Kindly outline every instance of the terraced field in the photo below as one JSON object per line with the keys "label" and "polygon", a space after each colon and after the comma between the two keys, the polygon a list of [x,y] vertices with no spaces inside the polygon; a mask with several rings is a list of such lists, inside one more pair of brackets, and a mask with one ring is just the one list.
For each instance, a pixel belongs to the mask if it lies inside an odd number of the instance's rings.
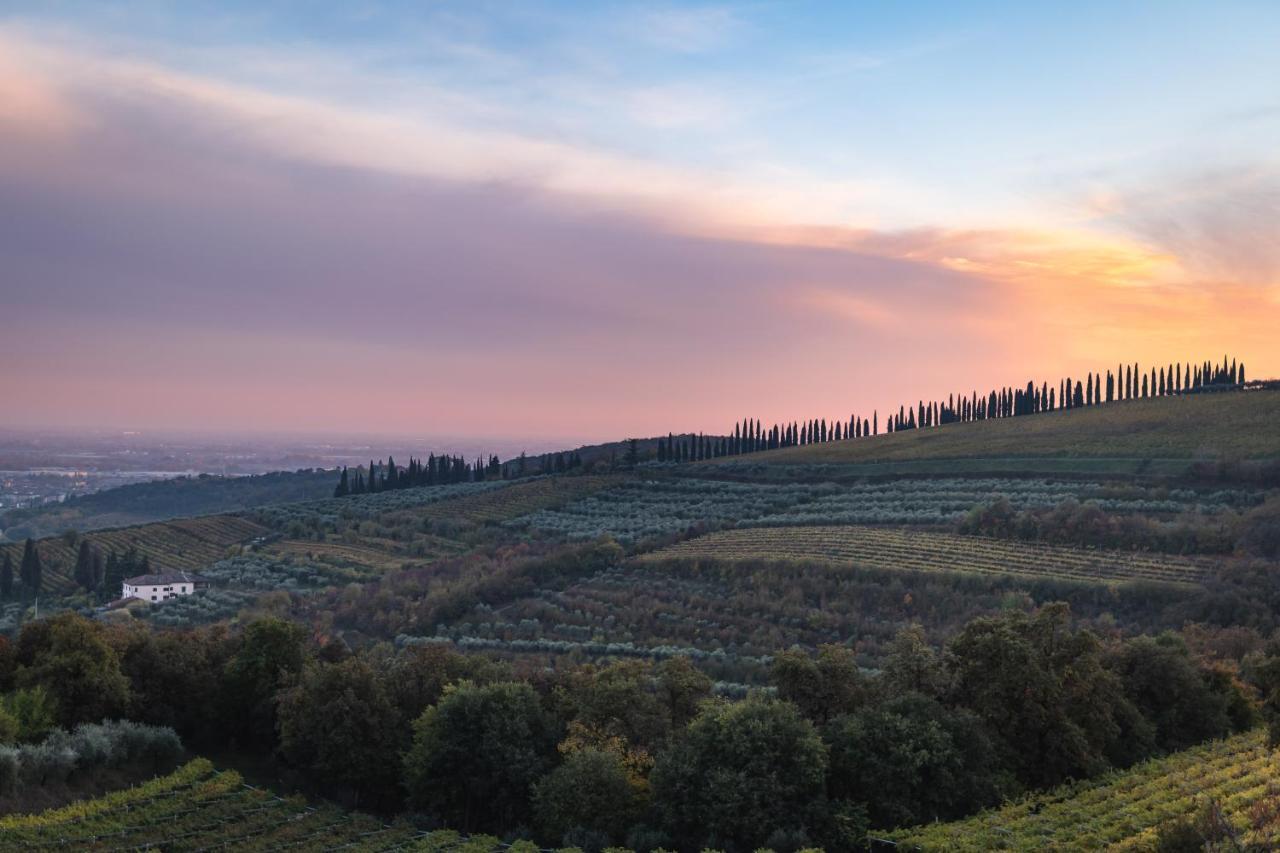
{"label": "terraced field", "polygon": [[797,526],[736,529],[710,533],[654,551],[641,559],[649,562],[673,558],[712,559],[726,561],[785,559],[889,569],[1019,575],[1082,581],[1113,582],[1138,581],[1196,585],[1210,573],[1209,561],[1171,556],[1085,549],[957,535],[927,531],[865,526]]}
{"label": "terraced field", "polygon": [[955,522],[973,507],[1003,495],[1016,510],[1051,507],[1069,499],[1088,501],[1109,512],[1172,515],[1185,512],[1215,513],[1230,507],[1252,506],[1263,498],[1259,490],[1229,489],[1208,491],[1108,485],[1100,482],[1035,478],[958,478],[912,479],[840,485],[830,482],[774,483],[714,481],[682,478],[630,480],[556,508],[534,511],[506,523],[512,528],[533,528],[575,539],[590,539],[607,533],[624,542],[681,532],[701,523],[748,527],[826,524],[910,524],[941,525]]}
{"label": "terraced field", "polygon": [[1092,782],[1073,785],[961,821],[931,825],[878,835],[896,841],[899,850],[944,851],[1073,851],[1088,850],[1141,851],[1153,849],[1159,824],[1193,814],[1209,799],[1215,800],[1252,849],[1280,849],[1280,826],[1249,828],[1249,810],[1264,801],[1280,804],[1280,755],[1268,748],[1262,731],[1255,731],[1171,755]]}
{"label": "terraced field", "polygon": [[778,560],[761,556],[754,560],[712,560],[700,558],[632,559],[561,589],[543,589],[500,607],[479,606],[437,628],[430,640],[451,642],[460,648],[484,650],[515,658],[533,658],[544,666],[558,659],[691,656],[716,680],[765,684],[768,659],[779,649],[837,644],[854,647],[861,666],[881,667],[892,639],[905,624],[922,624],[931,643],[941,645],[969,620],[1013,609],[1029,611],[1048,602],[1065,601],[1086,625],[1099,618],[1105,626],[1119,621],[1137,631],[1155,632],[1183,625],[1181,607],[1199,588],[1183,583],[1102,583],[1031,574],[924,570],[811,560]]}
{"label": "terraced field", "polygon": [[326,851],[338,849],[357,851],[420,851],[424,853],[489,853],[499,851],[536,853],[537,848],[528,842],[506,845],[491,837],[464,838],[452,831],[423,832],[406,824],[386,825],[372,817],[312,806],[299,798],[285,798],[245,785],[240,775],[232,771],[216,771],[207,759],[196,759],[171,775],[128,789],[40,814],[0,817],[0,851],[60,850],[144,850],[191,851],[212,849]]}
{"label": "terraced field", "polygon": [[[225,557],[229,547],[269,532],[266,528],[245,518],[229,515],[217,515],[147,524],[131,527],[93,531],[83,536],[104,554],[112,550],[122,554],[132,547],[149,558],[153,571],[176,570],[196,571]],[[54,594],[67,593],[76,587],[72,578],[78,547],[61,536],[37,541],[37,546],[44,568],[43,585],[46,592]],[[23,546],[20,542],[0,546],[11,556],[16,567],[20,562]]]}

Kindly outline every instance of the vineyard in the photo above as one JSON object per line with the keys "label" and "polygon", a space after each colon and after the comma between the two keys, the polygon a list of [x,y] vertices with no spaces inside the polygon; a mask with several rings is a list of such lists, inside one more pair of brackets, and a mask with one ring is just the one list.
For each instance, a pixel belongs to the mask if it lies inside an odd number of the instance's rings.
{"label": "vineyard", "polygon": [[1280,756],[1266,746],[1264,732],[1255,731],[1157,759],[1095,781],[1073,785],[961,821],[919,827],[883,835],[897,843],[897,849],[930,851],[1043,850],[1097,850],[1136,851],[1152,849],[1159,824],[1191,815],[1208,800],[1216,801],[1247,842],[1258,846],[1253,849],[1274,849],[1280,842],[1280,827],[1274,827],[1259,838],[1256,830],[1247,829],[1249,809],[1262,802],[1280,800]]}
{"label": "vineyard", "polygon": [[[215,515],[90,532],[82,536],[104,554],[113,550],[122,554],[131,548],[148,557],[153,571],[181,570],[198,572],[226,556],[230,547],[269,532],[249,519],[228,515]],[[73,591],[75,586],[72,576],[77,556],[79,538],[55,537],[41,540],[37,544],[44,569],[43,586],[47,593],[64,594]],[[17,566],[21,559],[23,544],[15,543],[2,546]]]}
{"label": "vineyard", "polygon": [[310,805],[300,798],[285,798],[245,785],[240,775],[232,771],[216,771],[207,759],[196,759],[172,774],[129,789],[40,814],[0,817],[0,850],[143,850],[190,851],[231,846],[244,851],[290,850],[417,851],[424,853],[489,853],[493,850],[532,853],[538,849],[530,843],[505,845],[490,837],[464,838],[452,831],[423,832],[406,824],[386,825],[371,817]]}
{"label": "vineyard", "polygon": [[1171,515],[1183,512],[1216,512],[1229,507],[1255,504],[1259,495],[1243,490],[1199,491],[1109,487],[1101,483],[1036,479],[970,478],[909,479],[852,485],[783,483],[771,484],[714,481],[683,478],[627,482],[556,509],[537,511],[506,523],[512,527],[529,527],[581,540],[609,534],[623,542],[682,532],[699,523],[745,527],[826,524],[950,524],[974,507],[1000,494],[1016,509],[1051,507],[1069,498],[1092,502],[1111,512]]}
{"label": "vineyard", "polygon": [[1211,571],[1207,561],[1172,556],[1085,549],[966,536],[928,531],[864,526],[804,526],[738,529],[715,532],[680,542],[643,556],[642,560],[653,561],[675,557],[735,561],[767,558],[856,565],[888,569],[1042,576],[1075,581],[1106,582],[1144,581],[1164,583],[1195,584],[1205,579]]}

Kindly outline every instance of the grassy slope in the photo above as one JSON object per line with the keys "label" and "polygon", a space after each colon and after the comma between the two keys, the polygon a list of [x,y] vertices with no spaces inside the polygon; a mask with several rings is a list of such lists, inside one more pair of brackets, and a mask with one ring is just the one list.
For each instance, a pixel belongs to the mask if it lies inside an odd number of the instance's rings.
{"label": "grassy slope", "polygon": [[1258,391],[1142,400],[1031,416],[975,423],[951,424],[940,427],[773,451],[747,457],[752,462],[779,463],[867,463],[984,458],[1057,457],[1132,460],[1170,459],[1189,460],[1198,458],[1257,459],[1280,457],[1280,391]]}

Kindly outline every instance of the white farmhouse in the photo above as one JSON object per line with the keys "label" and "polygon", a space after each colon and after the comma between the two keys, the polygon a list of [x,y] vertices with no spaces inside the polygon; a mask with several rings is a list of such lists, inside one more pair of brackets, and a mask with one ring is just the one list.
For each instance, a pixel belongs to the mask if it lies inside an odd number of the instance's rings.
{"label": "white farmhouse", "polygon": [[184,595],[188,595],[200,589],[208,588],[209,583],[208,579],[194,574],[183,572],[171,572],[167,573],[143,575],[123,580],[122,599],[135,598],[151,602],[157,602]]}

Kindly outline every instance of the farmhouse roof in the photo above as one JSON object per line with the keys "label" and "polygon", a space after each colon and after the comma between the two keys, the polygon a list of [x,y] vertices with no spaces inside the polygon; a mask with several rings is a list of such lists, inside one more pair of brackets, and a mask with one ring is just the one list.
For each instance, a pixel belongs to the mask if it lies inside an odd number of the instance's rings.
{"label": "farmhouse roof", "polygon": [[195,574],[180,571],[166,573],[142,575],[127,579],[123,582],[132,586],[144,586],[167,585],[178,583],[193,583],[208,582],[208,578]]}

